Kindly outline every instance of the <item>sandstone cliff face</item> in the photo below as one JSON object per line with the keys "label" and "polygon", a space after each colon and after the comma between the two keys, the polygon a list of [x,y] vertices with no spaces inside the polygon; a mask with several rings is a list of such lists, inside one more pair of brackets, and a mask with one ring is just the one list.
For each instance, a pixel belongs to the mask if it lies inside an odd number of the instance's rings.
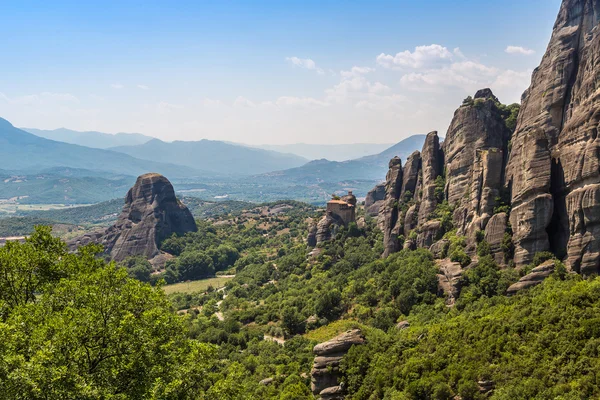
{"label": "sandstone cliff face", "polygon": [[600,0],[564,0],[547,51],[532,78],[532,84],[524,95],[507,169],[507,181],[512,193],[511,223],[514,231],[516,265],[523,265],[531,261],[536,252],[552,249],[558,256],[567,255],[568,266],[578,272],[586,274],[600,271],[600,139],[598,135],[600,119]]}
{"label": "sandstone cliff face", "polygon": [[386,193],[384,201],[380,209],[379,218],[381,224],[383,228],[384,236],[384,257],[400,250],[399,246],[398,237],[400,229],[398,204],[402,188],[403,177],[402,164],[400,158],[394,157],[389,164],[389,170],[386,177]]}
{"label": "sandstone cliff face", "polygon": [[419,151],[415,151],[407,158],[406,163],[403,170],[403,179],[401,193],[401,199],[405,201],[409,199],[408,196],[410,192],[410,198],[414,198],[417,194],[416,191],[417,183],[419,179],[421,170],[421,154]]}
{"label": "sandstone cliff face", "polygon": [[135,184],[127,194],[123,210],[116,223],[104,232],[99,232],[73,240],[69,244],[73,249],[82,244],[93,242],[103,244],[105,253],[113,260],[121,261],[130,256],[143,256],[148,259],[152,259],[160,254],[159,246],[162,241],[174,233],[181,234],[198,230],[190,211],[175,196],[173,187],[167,178],[159,174],[151,173],[138,177]]}
{"label": "sandstone cliff face", "polygon": [[497,106],[499,102],[490,89],[482,89],[475,94],[473,102],[464,104],[456,111],[445,140],[443,147],[446,164],[446,178],[445,195],[449,204],[456,207],[453,217],[453,223],[459,235],[467,236],[473,246],[476,231],[484,230],[492,214],[503,185],[503,173],[510,132]]}
{"label": "sandstone cliff face", "polygon": [[378,216],[381,205],[385,197],[386,192],[385,188],[386,186],[384,182],[375,186],[372,190],[367,193],[365,200],[365,211],[366,215],[373,217]]}
{"label": "sandstone cliff face", "polygon": [[443,170],[444,156],[441,150],[437,131],[432,131],[427,136],[421,154],[421,161],[422,167],[420,188],[422,192],[418,215],[418,224],[422,225],[428,220],[438,204],[435,194],[435,190],[436,186],[435,182],[438,176],[442,174]]}

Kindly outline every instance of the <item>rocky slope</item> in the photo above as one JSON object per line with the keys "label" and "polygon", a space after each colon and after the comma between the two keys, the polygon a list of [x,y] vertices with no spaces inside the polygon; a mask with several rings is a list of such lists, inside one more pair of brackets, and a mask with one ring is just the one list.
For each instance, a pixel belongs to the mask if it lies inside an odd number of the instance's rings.
{"label": "rocky slope", "polygon": [[143,256],[148,259],[161,258],[159,247],[161,242],[174,233],[181,234],[197,230],[193,216],[186,206],[181,203],[175,196],[173,187],[166,177],[155,173],[150,173],[139,176],[135,184],[128,192],[122,212],[115,224],[102,232],[95,232],[73,240],[69,244],[73,250],[81,245],[89,243],[98,243],[103,245],[105,253],[113,260],[121,261],[130,256]]}

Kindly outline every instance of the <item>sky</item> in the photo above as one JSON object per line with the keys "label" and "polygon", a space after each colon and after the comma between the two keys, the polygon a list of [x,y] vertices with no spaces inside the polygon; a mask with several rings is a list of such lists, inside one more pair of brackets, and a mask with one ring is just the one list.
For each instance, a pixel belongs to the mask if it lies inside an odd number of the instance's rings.
{"label": "sky", "polygon": [[335,143],[393,143],[409,136],[436,130],[444,134],[455,110],[467,95],[473,95],[478,88],[491,87],[503,103],[518,102],[547,46],[561,0],[435,0],[357,1],[353,0],[205,1],[15,1],[0,0],[2,12],[0,18],[0,116],[20,127],[44,129],[66,128],[107,132],[140,132],[166,141],[212,139],[254,144]]}

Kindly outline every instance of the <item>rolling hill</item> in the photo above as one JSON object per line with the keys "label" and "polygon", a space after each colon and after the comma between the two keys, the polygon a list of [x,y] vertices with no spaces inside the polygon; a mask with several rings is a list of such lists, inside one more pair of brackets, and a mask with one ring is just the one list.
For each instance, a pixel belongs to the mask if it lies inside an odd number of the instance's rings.
{"label": "rolling hill", "polygon": [[176,141],[169,143],[154,139],[144,144],[133,146],[123,146],[112,148],[111,150],[127,154],[134,157],[166,163],[175,163],[196,169],[235,175],[251,175],[292,168],[305,164],[309,160],[292,154],[287,154],[217,141],[208,140],[192,141]]}
{"label": "rolling hill", "polygon": [[111,134],[94,131],[78,131],[62,128],[51,130],[44,130],[32,128],[20,128],[23,130],[37,136],[52,140],[73,144],[94,148],[105,149],[118,146],[122,146],[137,145],[145,143],[153,139],[152,137],[136,133],[123,133]]}
{"label": "rolling hill", "polygon": [[135,176],[148,172],[158,172],[170,177],[185,177],[202,175],[207,173],[183,166],[139,159],[119,152],[92,148],[45,139],[16,128],[5,119],[0,118],[0,169],[15,171],[23,171],[36,172],[50,168],[59,167],[75,168],[99,171],[115,174],[125,174]]}

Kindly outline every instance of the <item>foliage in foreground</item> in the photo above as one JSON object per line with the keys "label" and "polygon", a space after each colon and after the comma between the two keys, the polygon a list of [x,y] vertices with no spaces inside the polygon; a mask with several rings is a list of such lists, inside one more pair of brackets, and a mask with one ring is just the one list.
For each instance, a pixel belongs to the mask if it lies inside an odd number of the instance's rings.
{"label": "foliage in foreground", "polygon": [[50,228],[38,228],[25,243],[11,242],[0,250],[0,334],[3,339],[0,343],[0,399],[92,399],[103,398],[122,399],[145,398],[167,399],[228,398],[220,392],[229,393],[229,398],[242,398],[243,388],[228,375],[236,373],[236,369],[221,369],[222,374],[213,374],[217,366],[216,347],[189,339],[183,320],[174,313],[162,290],[129,278],[126,271],[95,257],[100,249],[93,246],[81,248],[78,255],[68,254],[64,243],[50,235]]}

